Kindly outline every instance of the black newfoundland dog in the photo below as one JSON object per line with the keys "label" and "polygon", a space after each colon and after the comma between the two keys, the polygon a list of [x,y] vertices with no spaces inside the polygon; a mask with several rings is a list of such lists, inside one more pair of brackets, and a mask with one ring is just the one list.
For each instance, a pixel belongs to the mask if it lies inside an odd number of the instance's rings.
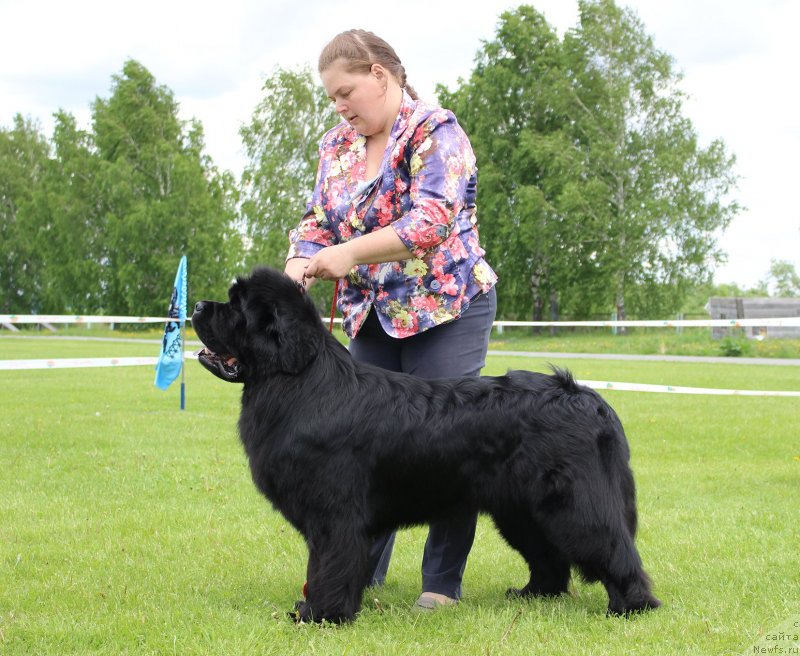
{"label": "black newfoundland dog", "polygon": [[520,596],[555,596],[567,591],[573,565],[590,581],[601,581],[608,593],[610,614],[624,614],[658,607],[634,543],[637,520],[634,485],[625,435],[617,415],[597,393],[576,383],[568,373],[556,370],[553,376],[516,370],[499,377],[426,380],[361,364],[326,330],[313,303],[292,280],[277,271],[261,268],[231,286],[228,303],[201,301],[196,306],[191,323],[206,347],[198,356],[203,365],[225,381],[244,383],[239,429],[255,484],[305,539],[309,550],[306,599],[297,605],[298,620],[350,621],[359,610],[363,591],[369,582],[368,553],[373,537],[394,529],[474,510],[490,514],[505,540],[523,555],[531,572],[526,586],[508,592]]}

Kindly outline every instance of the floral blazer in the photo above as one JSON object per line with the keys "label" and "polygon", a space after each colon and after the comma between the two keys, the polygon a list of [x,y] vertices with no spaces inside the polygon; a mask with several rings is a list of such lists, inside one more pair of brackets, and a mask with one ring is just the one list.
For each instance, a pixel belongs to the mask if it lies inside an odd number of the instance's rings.
{"label": "floral blazer", "polygon": [[459,317],[477,295],[489,291],[498,278],[483,258],[476,223],[476,164],[471,145],[452,112],[414,100],[405,92],[376,178],[365,182],[366,140],[344,121],[328,132],[321,141],[317,182],[303,219],[291,233],[288,257],[311,257],[321,249],[388,226],[392,227],[414,257],[398,262],[356,266],[340,284],[337,302],[343,317],[344,331],[354,338],[372,306],[376,308],[380,323],[388,334],[402,339]]}

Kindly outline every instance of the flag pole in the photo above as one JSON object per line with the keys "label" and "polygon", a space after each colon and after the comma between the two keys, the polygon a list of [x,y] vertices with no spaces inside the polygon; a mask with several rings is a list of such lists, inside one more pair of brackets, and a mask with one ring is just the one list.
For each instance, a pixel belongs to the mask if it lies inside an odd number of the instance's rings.
{"label": "flag pole", "polygon": [[180,410],[185,410],[185,359],[186,337],[186,323],[185,319],[181,323],[181,331],[182,335],[181,346],[181,381],[180,404]]}
{"label": "flag pole", "polygon": [[181,380],[180,403],[180,410],[185,411],[185,362],[186,340],[186,317],[188,293],[188,261],[185,268],[184,285],[184,291],[180,313],[181,317]]}

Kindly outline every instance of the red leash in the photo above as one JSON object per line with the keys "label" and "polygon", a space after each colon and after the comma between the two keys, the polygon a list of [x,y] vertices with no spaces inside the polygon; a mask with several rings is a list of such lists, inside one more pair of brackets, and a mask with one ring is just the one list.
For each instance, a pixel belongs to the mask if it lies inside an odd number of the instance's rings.
{"label": "red leash", "polygon": [[[336,304],[340,281],[338,278],[335,282],[331,306],[330,317],[329,332],[333,333],[333,326],[336,308]],[[305,274],[302,280],[295,283],[300,293],[304,294],[306,293]]]}
{"label": "red leash", "polygon": [[335,282],[332,300],[330,317],[329,332],[332,333],[333,329],[334,318],[336,309],[336,304],[339,286],[339,282],[338,278]]}

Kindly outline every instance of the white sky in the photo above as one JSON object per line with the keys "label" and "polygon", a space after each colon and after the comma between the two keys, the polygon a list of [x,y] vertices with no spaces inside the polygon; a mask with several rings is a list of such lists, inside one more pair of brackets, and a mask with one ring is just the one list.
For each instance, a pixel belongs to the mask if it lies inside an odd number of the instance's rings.
{"label": "white sky", "polygon": [[[238,131],[249,119],[260,97],[262,82],[277,65],[286,68],[315,63],[323,43],[338,32],[355,26],[372,30],[390,42],[403,60],[410,82],[423,97],[433,98],[436,82],[454,88],[459,77],[468,78],[482,40],[493,40],[499,13],[523,3],[503,0],[407,0],[403,3],[359,0],[158,0],[119,2],[115,0],[0,0],[0,124],[8,128],[17,112],[38,119],[49,137],[52,129],[52,113],[60,108],[72,113],[88,127],[92,100],[109,95],[112,75],[120,72],[126,58],[137,59],[174,92],[184,118],[196,117],[204,124],[208,151],[217,165],[239,174],[244,164]],[[745,208],[719,241],[730,260],[718,270],[714,280],[752,286],[767,275],[771,258],[790,260],[800,271],[800,210],[795,200],[800,146],[800,88],[798,84],[800,0],[616,0],[637,12],[658,48],[671,54],[685,77],[682,87],[691,97],[684,110],[697,130],[703,145],[719,137],[737,157],[741,181],[736,197]],[[577,22],[577,3],[573,0],[541,0],[532,3],[562,33]]]}

